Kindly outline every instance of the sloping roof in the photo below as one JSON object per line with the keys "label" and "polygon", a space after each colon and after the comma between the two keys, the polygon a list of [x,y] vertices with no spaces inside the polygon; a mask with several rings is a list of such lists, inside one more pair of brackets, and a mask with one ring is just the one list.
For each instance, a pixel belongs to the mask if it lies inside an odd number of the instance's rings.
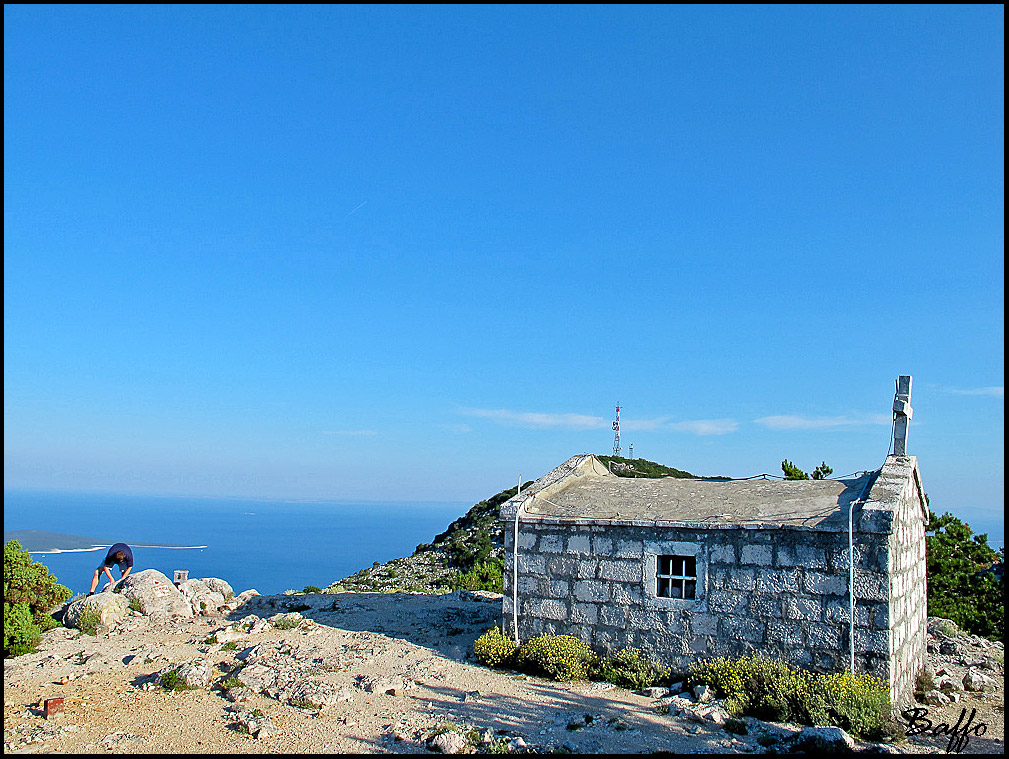
{"label": "sloping roof", "polygon": [[769,480],[713,480],[666,478],[652,479],[619,477],[610,473],[595,456],[587,454],[572,458],[540,479],[501,513],[504,519],[514,518],[515,508],[522,506],[522,520],[660,524],[719,528],[742,527],[790,527],[831,530],[846,530],[850,503],[866,496],[875,474],[870,472],[854,479],[785,481]]}

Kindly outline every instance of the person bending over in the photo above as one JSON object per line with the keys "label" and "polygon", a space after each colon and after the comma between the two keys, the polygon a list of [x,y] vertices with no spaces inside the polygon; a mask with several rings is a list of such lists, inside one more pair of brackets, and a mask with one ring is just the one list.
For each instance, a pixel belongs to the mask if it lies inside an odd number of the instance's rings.
{"label": "person bending over", "polygon": [[119,566],[121,573],[120,582],[132,571],[134,561],[132,552],[129,546],[124,543],[115,543],[109,550],[102,564],[95,569],[89,595],[93,595],[99,581],[99,576],[103,570],[111,583],[116,584],[110,569],[114,564]]}

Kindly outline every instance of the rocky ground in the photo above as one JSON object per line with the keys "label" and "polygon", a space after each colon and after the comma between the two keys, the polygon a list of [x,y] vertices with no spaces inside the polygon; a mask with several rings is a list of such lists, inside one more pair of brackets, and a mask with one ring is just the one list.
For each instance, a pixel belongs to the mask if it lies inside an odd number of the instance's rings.
{"label": "rocky ground", "polygon": [[[135,612],[90,636],[64,627],[48,632],[38,652],[4,661],[4,753],[423,753],[458,750],[599,753],[754,753],[787,749],[800,728],[747,719],[744,735],[716,703],[702,704],[659,690],[637,693],[597,683],[558,683],[484,667],[471,659],[473,640],[498,621],[501,600],[485,593],[435,594],[348,593],[253,596],[241,606],[218,614],[175,619]],[[963,636],[937,622],[930,625],[930,658],[936,673],[934,693],[921,718],[953,724],[963,708],[984,731],[970,733],[965,753],[1004,753],[1002,645]],[[854,746],[901,753],[946,753],[950,736],[926,734],[889,747]],[[963,681],[971,672],[991,680],[981,692],[963,691]],[[169,672],[188,690],[166,691],[160,676]]]}

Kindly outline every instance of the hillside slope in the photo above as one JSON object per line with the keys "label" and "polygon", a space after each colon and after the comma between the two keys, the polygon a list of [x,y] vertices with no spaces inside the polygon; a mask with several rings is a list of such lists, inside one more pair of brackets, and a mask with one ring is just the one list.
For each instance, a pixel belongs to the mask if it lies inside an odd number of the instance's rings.
{"label": "hillside slope", "polygon": [[[420,544],[411,556],[395,559],[383,564],[378,562],[330,585],[326,592],[351,590],[372,592],[379,591],[445,592],[456,589],[501,591],[503,560],[503,527],[497,520],[501,505],[518,493],[516,485],[470,507],[466,514],[454,521],[430,543]],[[632,459],[610,456],[597,456],[615,474],[622,477],[647,478],[671,477],[696,478],[690,473],[643,459]],[[531,485],[530,480],[522,485],[523,490]]]}

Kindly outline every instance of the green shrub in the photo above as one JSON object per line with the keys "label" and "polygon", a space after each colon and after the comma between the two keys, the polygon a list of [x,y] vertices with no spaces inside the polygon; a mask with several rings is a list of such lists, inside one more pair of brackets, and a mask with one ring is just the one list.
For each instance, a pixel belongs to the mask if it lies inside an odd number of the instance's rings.
{"label": "green shrub", "polygon": [[285,618],[281,618],[271,622],[271,625],[276,629],[283,630],[292,629],[298,627],[300,623],[300,620]]}
{"label": "green shrub", "polygon": [[323,591],[319,586],[309,585],[304,587],[304,593],[319,593]]}
{"label": "green shrub", "polygon": [[177,670],[172,670],[162,674],[159,680],[162,687],[171,691],[183,691],[196,689],[187,684],[178,674]]}
{"label": "green shrub", "polygon": [[135,597],[131,597],[129,601],[129,607],[128,607],[131,611],[142,612],[144,608],[140,599]]}
{"label": "green shrub", "polygon": [[515,655],[515,661],[520,669],[533,673],[545,675],[556,680],[582,680],[588,678],[591,665],[595,662],[596,657],[587,644],[575,637],[564,635],[548,635],[544,634],[527,641],[521,645]]}
{"label": "green shrub", "polygon": [[39,626],[34,623],[28,603],[20,603],[12,605],[5,601],[3,607],[4,637],[4,657],[8,658],[34,652],[41,641],[42,632]]}
{"label": "green shrub", "polygon": [[243,687],[244,683],[237,677],[232,675],[223,679],[220,684],[220,688],[223,690],[227,690],[233,688]]}
{"label": "green shrub", "polygon": [[507,666],[511,663],[518,648],[511,639],[502,634],[499,628],[495,627],[488,630],[474,642],[474,654],[479,662],[492,667],[500,667]]}
{"label": "green shrub", "polygon": [[807,725],[834,725],[871,740],[879,740],[893,735],[895,729],[887,684],[867,674],[853,675],[848,672],[831,675],[816,674],[791,668],[785,663],[758,655],[736,659],[716,658],[699,661],[689,665],[688,685],[707,684],[713,687],[718,695],[725,698],[727,711],[738,716],[745,714],[772,721],[784,721]]}
{"label": "green shrub", "polygon": [[467,590],[485,590],[499,593],[503,592],[503,560],[499,558],[491,558],[475,563],[472,568],[464,572],[456,572],[449,581],[449,587],[454,590],[462,589]]}
{"label": "green shrub", "polygon": [[940,517],[930,511],[926,539],[927,610],[929,616],[951,619],[961,630],[993,640],[1004,640],[1005,626],[1005,579],[997,580],[988,570],[996,561],[1004,561],[1004,549],[997,552],[988,545],[987,534],[975,534],[969,525],[947,512]]}
{"label": "green shrub", "polygon": [[30,556],[17,541],[8,541],[4,548],[3,578],[4,582],[4,657],[8,658],[33,651],[41,640],[41,633],[56,626],[56,622],[51,616],[51,611],[71,597],[71,590],[57,583],[57,578],[49,573],[48,568],[32,560]]}
{"label": "green shrub", "polygon": [[85,606],[81,611],[78,620],[78,627],[82,633],[92,636],[95,636],[101,623],[100,611],[96,608],[89,606]]}
{"label": "green shrub", "polygon": [[669,668],[648,659],[640,649],[628,648],[597,661],[593,666],[590,674],[593,680],[600,680],[631,690],[649,687],[668,680],[670,673]]}
{"label": "green shrub", "polygon": [[234,641],[228,641],[222,645],[222,650],[237,650],[238,644]]}

